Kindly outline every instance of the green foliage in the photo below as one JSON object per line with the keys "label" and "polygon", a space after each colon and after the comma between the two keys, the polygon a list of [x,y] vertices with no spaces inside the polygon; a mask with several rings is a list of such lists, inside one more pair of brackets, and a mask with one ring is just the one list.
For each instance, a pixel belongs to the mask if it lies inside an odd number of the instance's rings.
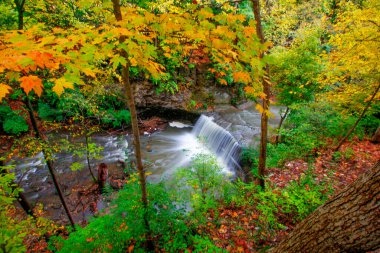
{"label": "green foliage", "polygon": [[334,152],[332,156],[333,160],[338,162],[339,161],[342,159],[350,159],[354,154],[355,153],[353,149],[349,147],[348,147],[343,151],[338,151]]}
{"label": "green foliage", "polygon": [[330,194],[334,191],[328,181],[322,182],[318,182],[314,177],[314,175],[311,170],[302,175],[298,182],[292,182],[286,187],[281,191],[281,196],[285,199],[283,203],[281,203],[282,212],[292,214],[294,215],[294,221],[298,221],[303,219],[312,212],[319,206],[323,204],[328,198],[329,194]]}
{"label": "green foliage", "polygon": [[63,115],[63,111],[52,108],[50,105],[43,103],[39,102],[41,103],[38,103],[38,114],[40,118],[46,121],[55,121],[53,120],[61,121],[64,119]]}
{"label": "green foliage", "polygon": [[[316,153],[317,149],[327,144],[328,137],[333,142],[338,140],[350,129],[357,119],[355,116],[343,115],[328,104],[312,102],[314,103],[304,103],[292,106],[291,111],[285,121],[284,126],[280,132],[280,143],[276,144],[268,144],[268,167],[273,167],[280,166],[289,160],[301,158],[313,158],[319,154]],[[376,117],[369,115],[357,126],[354,134],[360,138],[364,138],[365,135],[370,135],[376,130],[376,126],[380,123]],[[255,160],[259,155],[253,154],[251,159]]]}
{"label": "green foliage", "polygon": [[131,121],[131,119],[130,112],[127,110],[121,110],[117,111],[110,109],[106,111],[103,111],[103,115],[101,119],[102,123],[109,125],[115,128],[118,127],[126,126],[130,125]]}
{"label": "green foliage", "polygon": [[201,235],[196,235],[192,237],[192,238],[194,250],[191,252],[202,253],[206,252],[209,253],[215,253],[226,252],[225,250],[221,249],[214,245],[212,241],[209,238],[200,236]]}
{"label": "green foliage", "polygon": [[4,131],[9,134],[18,135],[24,132],[28,132],[28,126],[25,119],[21,116],[19,115],[20,111],[14,111],[8,106],[3,106],[5,105],[1,106],[0,107],[0,122],[2,125]]}
{"label": "green foliage", "polygon": [[0,14],[1,12],[0,19],[0,28],[1,30],[5,29],[4,30],[16,29],[17,27],[17,14],[16,10],[14,10],[10,4],[0,2]]}
{"label": "green foliage", "polygon": [[12,253],[25,252],[26,248],[23,243],[24,239],[33,240],[39,240],[43,235],[47,233],[51,234],[56,232],[59,228],[52,222],[44,218],[40,217],[34,218],[30,217],[24,218],[17,217],[15,214],[17,213],[14,203],[19,193],[23,191],[14,182],[16,178],[13,172],[9,172],[15,168],[12,166],[0,166],[0,252],[7,252]]}
{"label": "green foliage", "polygon": [[5,132],[11,134],[18,135],[24,132],[27,132],[28,130],[28,126],[24,118],[18,115],[12,115],[12,117],[6,119],[3,124],[3,128]]}
{"label": "green foliage", "polygon": [[277,47],[271,51],[271,55],[273,59],[272,76],[273,80],[276,84],[275,88],[278,94],[276,98],[283,104],[288,106],[300,102],[313,100],[315,93],[318,88],[318,76],[321,72],[323,66],[319,60],[319,55],[321,51],[321,43],[320,38],[322,35],[322,31],[320,27],[316,26],[317,27],[307,27],[298,31],[294,42],[289,48],[281,47]]}
{"label": "green foliage", "polygon": [[20,190],[14,183],[15,177],[14,173],[9,173],[9,167],[0,167],[0,249],[2,249],[6,252],[22,252],[26,250],[25,246],[22,244],[23,240],[26,235],[26,231],[22,231],[23,224],[18,223],[15,224],[14,220],[8,214],[9,210],[17,195]]}
{"label": "green foliage", "polygon": [[[289,222],[289,218],[290,216],[290,221],[294,223],[304,218],[327,200],[328,196],[332,191],[332,187],[326,182],[319,182],[314,178],[312,170],[309,170],[297,181],[289,183],[285,188],[281,189],[267,185],[265,191],[261,190],[261,188],[254,184],[245,184],[241,182],[237,182],[234,184],[235,190],[230,192],[231,195],[225,203],[228,205],[241,206],[254,206],[257,211],[259,212],[258,227],[266,233],[270,233],[277,229],[281,229],[285,226],[281,222]],[[283,220],[284,216],[288,217],[287,220]]]}
{"label": "green foliage", "polygon": [[215,158],[209,155],[200,154],[194,157],[190,166],[186,168],[178,169],[174,176],[174,184],[171,188],[178,194],[179,199],[191,203],[191,207],[196,215],[198,212],[200,217],[204,216],[204,213],[211,208],[216,208],[218,204],[217,200],[223,198],[223,191],[219,191],[225,185],[229,183],[218,164]]}
{"label": "green foliage", "polygon": [[[221,194],[216,195],[222,184],[217,183],[222,180],[222,176],[214,160],[205,156],[198,156],[195,160],[191,170],[182,170],[175,176],[182,185],[178,188],[173,189],[173,185],[155,184],[148,184],[149,202],[148,209],[144,209],[141,202],[140,187],[137,175],[133,174],[123,190],[119,192],[113,204],[110,213],[95,218],[84,228],[77,228],[76,232],[71,233],[67,240],[57,237],[52,241],[50,247],[61,252],[82,252],[92,252],[96,251],[107,252],[124,252],[131,248],[138,252],[143,252],[145,240],[144,212],[147,212],[151,232],[157,247],[167,252],[179,252],[194,247],[195,252],[222,252],[210,240],[192,232],[197,225],[195,221],[200,216],[194,216],[195,211],[189,213],[186,206],[191,200],[191,206],[198,211],[202,209],[204,215],[207,208],[214,207],[216,197],[220,198]],[[190,195],[198,195],[196,197]]]}
{"label": "green foliage", "polygon": [[153,79],[153,83],[158,86],[156,90],[159,93],[165,92],[169,92],[171,94],[175,94],[178,90],[178,85],[176,81],[174,79],[173,81],[172,75],[168,74],[160,76],[160,79]]}

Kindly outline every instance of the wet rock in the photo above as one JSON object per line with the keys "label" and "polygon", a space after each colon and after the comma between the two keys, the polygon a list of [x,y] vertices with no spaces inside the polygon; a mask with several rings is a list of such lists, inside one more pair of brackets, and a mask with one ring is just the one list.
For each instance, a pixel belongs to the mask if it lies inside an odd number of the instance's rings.
{"label": "wet rock", "polygon": [[226,104],[231,104],[231,94],[230,96],[227,92],[219,90],[216,90],[214,94],[214,103],[215,105]]}

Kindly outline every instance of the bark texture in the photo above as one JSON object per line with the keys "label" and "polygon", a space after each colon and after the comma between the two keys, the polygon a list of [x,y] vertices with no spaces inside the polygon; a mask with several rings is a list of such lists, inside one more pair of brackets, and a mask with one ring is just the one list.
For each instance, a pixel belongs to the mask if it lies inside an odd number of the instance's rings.
{"label": "bark texture", "polygon": [[24,8],[25,0],[14,0],[14,2],[16,6],[18,14],[18,28],[19,30],[23,30],[24,26],[24,14],[25,10]]}
{"label": "bark texture", "polygon": [[295,227],[288,237],[275,247],[268,251],[272,253],[297,252],[306,252],[310,253],[319,252],[365,252],[375,250],[380,248],[380,160],[367,174],[363,175],[356,181],[348,186],[326,203],[320,207]]}
{"label": "bark texture", "polygon": [[[258,168],[258,178],[259,184],[264,190],[265,184],[264,179],[265,175],[266,161],[267,152],[268,132],[268,115],[270,103],[270,90],[269,71],[269,67],[267,64],[265,67],[266,77],[265,75],[262,79],[263,93],[264,91],[265,96],[262,100],[262,105],[263,111],[261,114],[261,132],[259,161]],[[265,40],[261,22],[260,7],[260,0],[252,0],[254,15],[256,23],[256,33],[259,38],[261,43],[264,44]],[[261,60],[264,56],[264,52],[259,55]]]}
{"label": "bark texture", "polygon": [[[131,122],[134,141],[134,147],[137,167],[142,195],[141,199],[144,209],[144,223],[146,231],[147,242],[147,246],[148,251],[154,250],[150,226],[147,213],[148,205],[147,191],[146,176],[142,161],[141,147],[140,136],[138,125],[137,112],[134,99],[133,92],[133,87],[130,81],[129,70],[130,64],[128,60],[128,54],[125,50],[121,50],[120,55],[128,61],[126,65],[122,67],[121,73],[122,78],[122,82],[125,88],[125,94],[130,112],[131,116]],[[113,5],[113,9],[114,15],[117,21],[122,21],[122,14],[120,4],[120,0],[112,0]],[[125,36],[121,35],[118,42],[122,43],[125,42],[126,38]]]}

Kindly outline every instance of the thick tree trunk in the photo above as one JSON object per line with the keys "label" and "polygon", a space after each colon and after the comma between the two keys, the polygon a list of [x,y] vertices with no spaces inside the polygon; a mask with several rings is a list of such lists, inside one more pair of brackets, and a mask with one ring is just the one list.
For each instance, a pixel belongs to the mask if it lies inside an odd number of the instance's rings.
{"label": "thick tree trunk", "polygon": [[320,207],[295,227],[288,237],[275,247],[268,251],[272,253],[297,252],[306,252],[310,253],[317,252],[365,252],[374,250],[380,248],[380,160],[367,174],[363,175],[356,181],[345,188],[326,203]]}
{"label": "thick tree trunk", "polygon": [[357,120],[348,132],[341,140],[337,146],[337,147],[333,150],[338,151],[344,142],[345,142],[355,129],[360,121],[364,116],[367,111],[370,107],[372,102],[379,91],[380,87],[380,83],[379,83],[375,90],[370,99]]}
{"label": "thick tree trunk", "polygon": [[[133,93],[133,88],[130,82],[129,71],[129,61],[126,66],[122,66],[122,81],[125,88],[125,93],[127,101],[131,116],[131,122],[134,142],[136,162],[138,171],[141,190],[142,196],[141,198],[144,210],[144,222],[145,228],[147,232],[147,246],[148,250],[152,250],[154,247],[152,239],[150,226],[147,212],[148,206],[148,202],[146,184],[146,176],[142,161],[141,149],[140,136],[138,125],[137,113]],[[113,6],[114,15],[117,21],[122,21],[122,15],[120,5],[120,0],[112,0]],[[120,55],[128,61],[128,54],[125,50],[121,50]],[[122,35],[119,40],[122,44],[126,39],[126,37]]]}
{"label": "thick tree trunk", "polygon": [[[269,71],[269,67],[267,64],[265,68],[266,74],[262,79],[263,89],[265,96],[262,100],[262,105],[263,111],[261,115],[261,130],[260,149],[258,171],[258,178],[259,184],[264,190],[265,184],[265,180],[264,182],[266,163],[267,150],[268,132],[268,117],[270,102],[270,92]],[[253,8],[256,24],[256,32],[259,38],[261,43],[264,44],[265,40],[263,32],[261,23],[260,6],[260,0],[252,0]],[[264,53],[261,53],[259,56],[261,60],[264,56]]]}

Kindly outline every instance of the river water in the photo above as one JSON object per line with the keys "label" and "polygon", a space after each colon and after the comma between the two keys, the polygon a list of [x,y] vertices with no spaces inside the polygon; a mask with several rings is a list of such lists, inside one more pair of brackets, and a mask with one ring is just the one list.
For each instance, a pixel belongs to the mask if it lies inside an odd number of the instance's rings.
{"label": "river water", "polygon": [[[148,180],[156,182],[170,175],[178,168],[188,165],[192,157],[199,153],[216,154],[219,162],[226,172],[234,173],[239,154],[240,146],[256,145],[260,132],[260,115],[251,104],[238,108],[227,106],[212,113],[208,113],[199,120],[195,127],[188,122],[170,122],[167,128],[161,131],[141,136],[142,152],[145,168],[149,172]],[[33,203],[43,203],[48,216],[56,220],[65,220],[66,218],[64,214],[47,169],[43,161],[43,157],[41,153],[34,157],[21,159],[16,158],[11,161],[14,164],[18,182],[24,189],[27,198]],[[93,184],[89,172],[86,167],[79,171],[71,171],[70,167],[74,161],[86,165],[85,157],[79,158],[70,153],[61,152],[55,155],[54,165],[62,188],[66,197],[72,200],[68,207],[73,211],[75,221],[85,220],[95,210],[104,208],[105,202],[94,200],[97,206],[92,206],[88,203],[77,204],[82,202],[79,192],[83,191]],[[130,135],[96,135],[91,137],[91,141],[103,148],[98,159],[92,159],[91,164],[96,177],[97,173],[96,167],[99,163],[105,162],[109,169],[110,181],[116,182],[125,178],[121,161],[133,160],[133,150]],[[54,142],[59,139],[66,139],[72,143],[85,142],[79,138],[74,138],[67,134],[60,134],[49,135],[49,141]],[[270,126],[274,127],[278,124],[280,108],[271,108],[274,116],[270,121]],[[208,136],[198,136],[203,133]]]}

